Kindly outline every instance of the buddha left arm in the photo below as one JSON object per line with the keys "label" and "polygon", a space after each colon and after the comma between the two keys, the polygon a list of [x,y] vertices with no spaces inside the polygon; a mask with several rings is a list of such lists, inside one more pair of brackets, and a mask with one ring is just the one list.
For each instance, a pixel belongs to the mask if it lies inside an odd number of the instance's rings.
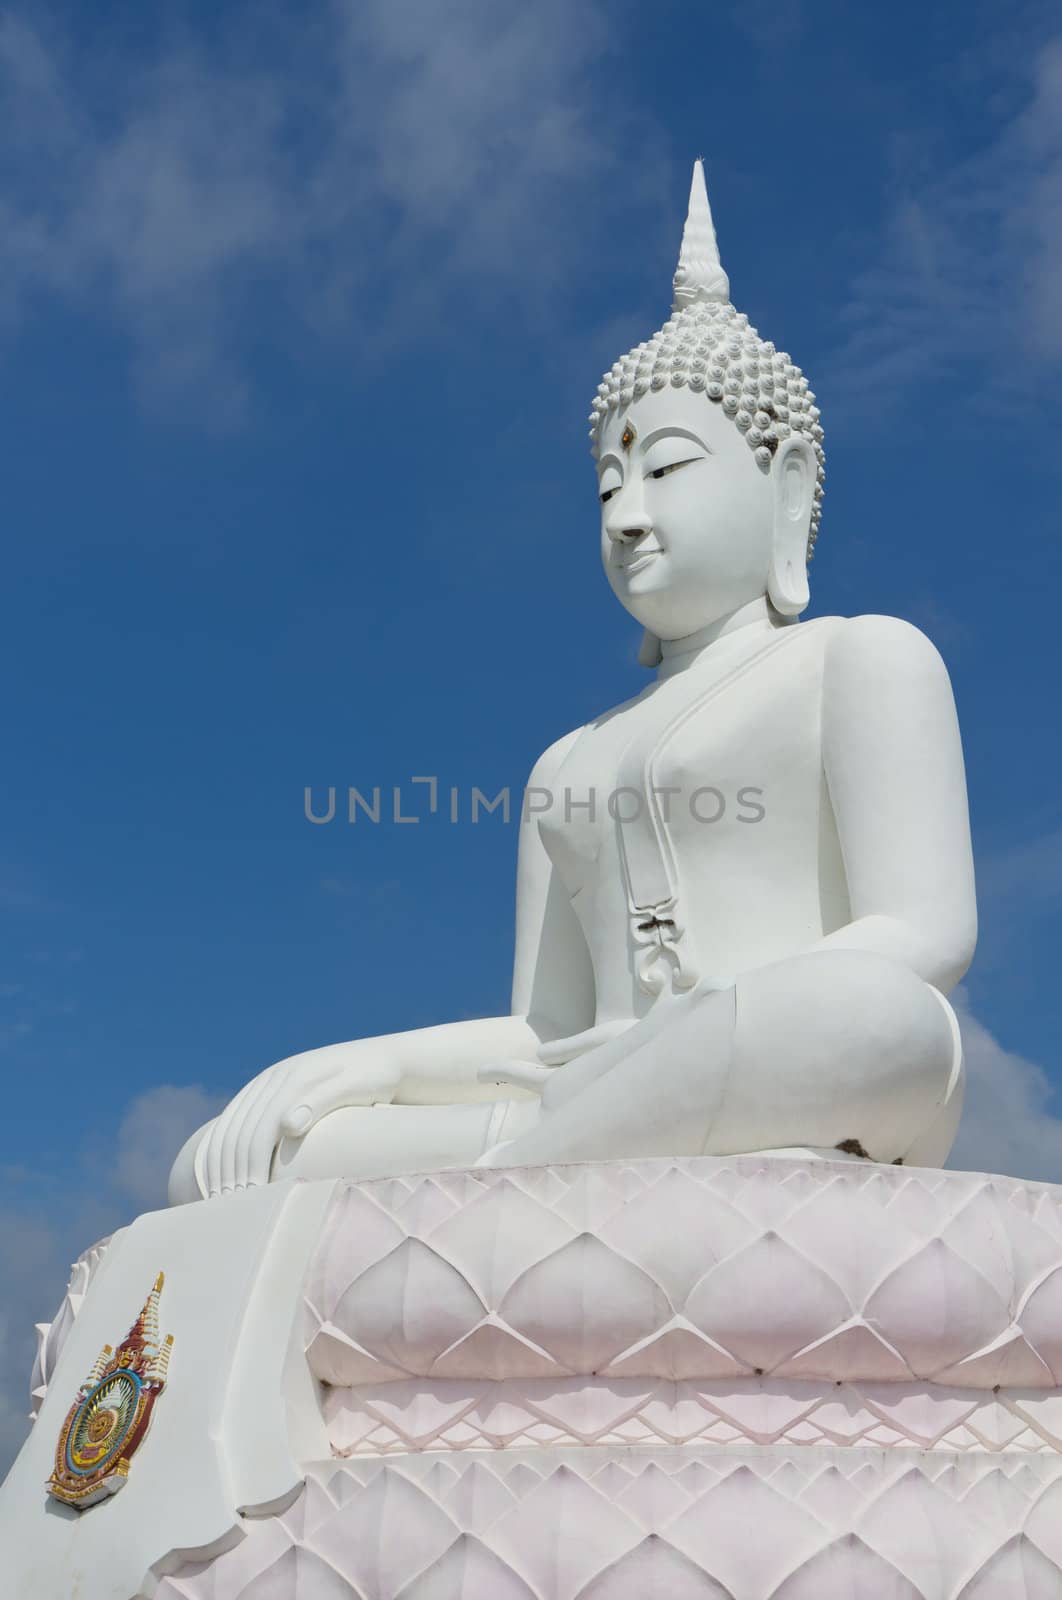
{"label": "buddha left arm", "polygon": [[961,979],[972,959],[977,929],[974,878],[962,750],[950,680],[940,656],[928,639],[910,624],[889,617],[865,616],[843,622],[827,647],[823,686],[823,751],[826,781],[835,817],[847,881],[851,920],[812,948],[865,950],[895,959],[945,994]]}

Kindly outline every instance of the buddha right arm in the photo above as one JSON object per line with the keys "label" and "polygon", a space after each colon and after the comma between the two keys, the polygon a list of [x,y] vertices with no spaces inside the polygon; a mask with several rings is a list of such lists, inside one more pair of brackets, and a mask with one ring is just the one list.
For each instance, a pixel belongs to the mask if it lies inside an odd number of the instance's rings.
{"label": "buddha right arm", "polygon": [[[268,1182],[274,1153],[283,1139],[301,1136],[328,1114],[345,1107],[394,1103],[425,1104],[492,1099],[498,1091],[478,1081],[478,1070],[488,1061],[512,1057],[533,1059],[540,1041],[524,1016],[507,1016],[464,1021],[334,1044],[304,1052],[275,1063],[253,1078],[197,1137],[193,1156],[195,1185],[204,1196]],[[184,1151],[178,1162],[187,1166],[189,1151]]]}
{"label": "buddha right arm", "polygon": [[580,727],[556,742],[539,758],[530,776],[521,813],[516,896],[516,936],[511,1010],[527,1017],[541,1042],[582,1032],[593,1024],[596,1008],[595,984],[589,949],[566,890],[550,860],[540,836],[537,817],[560,803],[557,776],[562,763],[582,731]]}
{"label": "buddha right arm", "polygon": [[[268,1181],[274,1151],[284,1137],[299,1137],[330,1112],[349,1106],[394,1103],[426,1105],[497,1099],[499,1087],[480,1075],[492,1062],[535,1062],[540,1043],[586,1027],[593,1020],[594,990],[588,950],[567,896],[555,876],[532,817],[521,825],[517,890],[517,933],[512,1015],[470,1020],[334,1044],[288,1058],[260,1072],[201,1134],[194,1156],[196,1182],[204,1195]],[[530,785],[546,792],[574,734],[546,751],[532,774]],[[515,1095],[510,1081],[503,1089],[507,1098]]]}

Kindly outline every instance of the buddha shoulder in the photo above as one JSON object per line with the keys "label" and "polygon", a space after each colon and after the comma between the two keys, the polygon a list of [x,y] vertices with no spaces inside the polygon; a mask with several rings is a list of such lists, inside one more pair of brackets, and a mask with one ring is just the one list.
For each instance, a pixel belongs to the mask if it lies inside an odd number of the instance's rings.
{"label": "buddha shoulder", "polygon": [[848,694],[873,693],[887,682],[898,690],[926,691],[938,686],[950,687],[947,670],[937,649],[927,636],[911,623],[895,617],[870,614],[847,618],[830,618],[824,641],[824,682],[827,688],[844,686]]}
{"label": "buddha shoulder", "polygon": [[584,726],[580,725],[567,733],[550,745],[538,758],[534,765],[528,780],[528,787],[549,788],[567,756],[584,730]]}
{"label": "buddha shoulder", "polygon": [[928,749],[934,746],[938,755],[958,742],[955,706],[948,670],[935,646],[918,628],[900,619],[876,614],[838,620],[827,636],[822,673],[824,725],[834,749],[875,749],[880,757],[888,750],[898,760],[905,751],[911,760],[925,758]]}

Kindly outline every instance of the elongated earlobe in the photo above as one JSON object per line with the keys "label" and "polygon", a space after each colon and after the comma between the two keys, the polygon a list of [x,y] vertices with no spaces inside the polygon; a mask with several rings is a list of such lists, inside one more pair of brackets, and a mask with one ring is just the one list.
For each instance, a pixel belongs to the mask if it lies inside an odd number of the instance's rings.
{"label": "elongated earlobe", "polygon": [[772,557],[768,580],[768,594],[773,605],[782,615],[795,616],[806,608],[810,599],[807,575],[807,550],[816,479],[816,460],[811,446],[803,437],[791,436],[781,445],[770,468],[774,482],[774,528]]}

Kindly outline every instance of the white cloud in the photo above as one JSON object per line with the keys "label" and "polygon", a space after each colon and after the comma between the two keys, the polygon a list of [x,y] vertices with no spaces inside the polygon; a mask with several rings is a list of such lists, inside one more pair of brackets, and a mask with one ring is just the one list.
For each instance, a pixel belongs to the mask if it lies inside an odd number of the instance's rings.
{"label": "white cloud", "polygon": [[218,1114],[225,1102],[225,1097],[211,1095],[197,1085],[161,1085],[139,1095],[131,1104],[119,1127],[116,1150],[111,1167],[111,1181],[120,1194],[134,1203],[136,1213],[165,1206],[167,1202],[167,1179],[174,1158],[191,1133]]}
{"label": "white cloud", "polygon": [[1023,913],[1031,907],[1049,907],[1057,910],[1062,894],[1062,827],[1037,834],[1030,826],[1019,826],[1014,830],[1018,843],[979,858],[977,872],[979,900],[1006,907],[1020,903]]}
{"label": "white cloud", "polygon": [[[357,332],[359,349],[445,325],[443,307],[456,292],[488,312],[539,299],[561,276],[570,284],[587,262],[578,260],[580,228],[568,229],[592,191],[603,191],[601,226],[610,188],[601,181],[619,159],[623,113],[600,116],[586,74],[608,43],[600,6],[545,0],[533,7],[499,8],[488,0],[450,0],[444,22],[430,0],[317,0],[316,5],[263,20],[255,49],[248,49],[246,15],[230,48],[221,25],[209,48],[161,37],[151,59],[125,59],[117,40],[100,35],[89,58],[74,58],[64,38],[16,16],[0,20],[0,118],[15,134],[0,172],[0,316],[22,318],[44,294],[114,322],[130,340],[135,373],[146,397],[236,421],[247,407],[247,346],[272,336],[291,344]],[[624,178],[623,201],[629,212],[634,184],[651,182],[652,142],[642,141],[639,176]]]}
{"label": "white cloud", "polygon": [[[1002,121],[993,140],[958,162],[917,144],[912,135],[897,141],[905,172],[898,180],[876,263],[856,279],[850,301],[839,313],[846,337],[827,375],[832,404],[869,402],[879,411],[885,395],[901,400],[906,386],[924,377],[971,375],[971,399],[993,395],[993,403],[1034,387],[1062,356],[1062,281],[1057,266],[1062,245],[1062,37],[1042,43],[1024,72],[1019,107]],[[998,63],[985,61],[978,69],[984,100],[990,99]]]}
{"label": "white cloud", "polygon": [[1058,1183],[1062,1182],[1062,1118],[1056,1113],[1061,1109],[1044,1069],[1002,1046],[971,1013],[962,990],[953,998],[961,1025],[968,1079],[966,1101],[959,1134],[947,1165],[955,1169],[991,1172]]}
{"label": "white cloud", "polygon": [[[69,1277],[69,1265],[82,1251],[144,1211],[165,1206],[168,1171],[180,1146],[194,1129],[216,1114],[225,1100],[195,1085],[159,1085],[134,1098],[120,1123],[114,1147],[101,1164],[95,1131],[59,1179],[42,1178],[25,1169],[9,1167],[0,1171],[7,1194],[20,1202],[0,1210],[0,1477],[6,1469],[28,1431],[29,1383],[35,1349],[34,1323],[51,1319],[59,1305]],[[79,1184],[78,1173],[83,1167],[87,1178]]]}
{"label": "white cloud", "polygon": [[0,1331],[0,1476],[16,1453],[28,1429],[29,1382],[35,1348],[34,1321],[49,1319],[59,1302],[66,1282],[66,1267],[56,1230],[44,1221],[22,1211],[0,1210]]}
{"label": "white cloud", "polygon": [[1045,819],[1043,813],[1026,816],[1008,830],[1011,842],[996,848],[982,848],[977,855],[977,884],[981,926],[978,961],[983,976],[1004,964],[1011,946],[1018,940],[1036,939],[1047,949],[1057,941],[1062,894],[1062,828],[1048,826],[1044,831],[1037,831]]}

